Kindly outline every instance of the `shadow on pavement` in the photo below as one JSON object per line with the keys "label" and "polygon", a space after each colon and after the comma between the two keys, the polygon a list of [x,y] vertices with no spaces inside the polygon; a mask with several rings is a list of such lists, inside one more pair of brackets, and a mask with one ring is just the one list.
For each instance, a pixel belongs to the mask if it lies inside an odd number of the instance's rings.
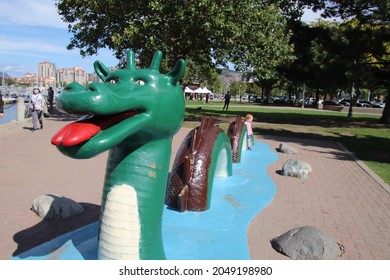
{"label": "shadow on pavement", "polygon": [[[18,245],[17,250],[13,254],[14,257],[19,255],[35,247],[51,240],[68,232],[72,231],[90,224],[99,220],[100,212],[100,205],[98,205],[87,203],[79,203],[84,207],[85,211],[79,215],[61,220],[43,220],[39,223],[31,227],[21,231],[15,234],[13,238]],[[59,244],[60,248],[63,244]]]}

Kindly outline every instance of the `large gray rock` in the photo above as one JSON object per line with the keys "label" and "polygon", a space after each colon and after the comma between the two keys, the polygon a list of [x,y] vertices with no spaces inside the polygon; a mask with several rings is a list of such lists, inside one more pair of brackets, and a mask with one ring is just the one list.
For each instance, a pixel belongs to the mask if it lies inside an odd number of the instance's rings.
{"label": "large gray rock", "polygon": [[302,260],[327,260],[334,259],[342,254],[340,246],[333,237],[326,233],[319,230],[312,226],[305,226],[303,227],[295,228],[271,240],[272,247],[277,251],[293,259]]}
{"label": "large gray rock", "polygon": [[33,201],[31,209],[35,213],[42,218],[48,220],[59,220],[63,219],[80,214],[84,211],[84,208],[78,203],[68,198],[51,194],[49,195],[41,195],[35,198]]}
{"label": "large gray rock", "polygon": [[312,172],[312,168],[311,167],[307,162],[299,160],[293,159],[289,159],[283,164],[281,174],[285,176],[289,176],[301,178],[307,178],[308,174]]}
{"label": "large gray rock", "polygon": [[298,152],[297,150],[287,144],[281,143],[280,143],[278,148],[276,150],[282,153],[291,154],[297,154]]}

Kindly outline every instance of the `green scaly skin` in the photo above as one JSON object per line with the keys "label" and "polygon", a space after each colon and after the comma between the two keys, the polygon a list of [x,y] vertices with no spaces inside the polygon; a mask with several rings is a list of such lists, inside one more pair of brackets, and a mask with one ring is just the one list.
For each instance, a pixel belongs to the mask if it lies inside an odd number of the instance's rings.
{"label": "green scaly skin", "polygon": [[[56,103],[59,110],[72,114],[83,114],[97,116],[102,120],[106,120],[125,112],[131,112],[128,117],[104,128],[81,143],[63,140],[67,137],[62,135],[66,132],[60,132],[52,138],[52,142],[64,155],[77,159],[87,159],[109,150],[102,200],[102,212],[104,214],[107,198],[116,186],[125,185],[134,188],[136,194],[140,227],[140,235],[138,253],[139,259],[164,259],[165,255],[163,247],[161,230],[162,224],[162,214],[171,153],[172,136],[180,129],[184,118],[185,106],[183,92],[178,83],[185,70],[185,62],[180,59],[168,74],[160,74],[159,69],[162,56],[160,51],[156,52],[150,67],[146,69],[136,69],[135,64],[134,53],[129,50],[127,60],[127,69],[116,70],[112,72],[99,61],[95,61],[94,68],[104,83],[93,83],[85,87],[75,83],[69,84],[59,96]],[[95,122],[92,118],[81,121],[83,123]],[[87,129],[83,127],[80,134]],[[64,131],[72,131],[72,127]]]}

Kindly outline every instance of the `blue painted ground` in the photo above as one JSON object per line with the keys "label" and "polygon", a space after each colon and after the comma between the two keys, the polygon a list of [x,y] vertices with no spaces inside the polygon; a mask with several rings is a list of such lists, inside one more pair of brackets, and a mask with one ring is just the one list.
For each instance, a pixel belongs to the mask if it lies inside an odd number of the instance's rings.
{"label": "blue painted ground", "polygon": [[[267,173],[266,168],[278,159],[277,153],[271,149],[267,143],[256,142],[252,151],[243,152],[241,162],[233,165],[233,176],[226,178],[215,178],[212,194],[210,210],[202,212],[187,212],[181,213],[165,208],[163,215],[163,238],[167,259],[174,260],[246,260],[250,259],[246,236],[249,223],[261,210],[265,208],[274,197],[276,190],[274,183]],[[95,222],[72,232],[65,234],[21,254],[11,259],[38,259],[45,260],[49,259],[72,260],[92,260],[97,258],[97,238],[99,223]]]}

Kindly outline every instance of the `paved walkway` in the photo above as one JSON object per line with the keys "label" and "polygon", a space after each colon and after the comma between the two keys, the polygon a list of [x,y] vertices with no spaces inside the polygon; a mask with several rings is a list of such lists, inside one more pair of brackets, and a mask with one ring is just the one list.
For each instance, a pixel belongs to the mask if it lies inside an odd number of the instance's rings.
{"label": "paved walkway", "polygon": [[[268,143],[273,150],[281,143],[286,143],[297,149],[299,153],[295,155],[280,154],[279,160],[267,168],[277,187],[277,193],[274,199],[252,222],[249,229],[248,241],[253,259],[286,259],[288,258],[278,253],[269,246],[269,241],[273,238],[280,235],[293,228],[302,226],[311,225],[330,234],[345,248],[345,252],[339,259],[359,260],[390,259],[390,199],[389,186],[382,182],[378,183],[373,177],[377,177],[371,171],[355,158],[337,142],[323,141],[307,139],[300,139],[260,136],[258,140]],[[311,165],[313,172],[307,179],[300,179],[282,176],[277,173],[288,158],[294,158],[306,161]]]}
{"label": "paved walkway", "polygon": [[[275,251],[270,245],[270,240],[292,228],[305,225],[312,225],[334,236],[345,248],[345,253],[338,259],[390,259],[390,195],[386,185],[382,185],[372,178],[369,170],[365,171],[339,144],[331,142],[258,136],[257,140],[268,143],[271,149],[275,149],[281,142],[290,144],[300,152],[296,155],[279,154],[279,160],[270,166],[267,170],[277,186],[277,193],[274,199],[262,212],[257,215],[249,226],[247,237],[253,259],[289,259]],[[60,115],[55,118],[45,118],[44,130],[31,132],[31,121],[11,127],[0,126],[0,143],[1,151],[0,172],[0,259],[7,259],[66,232],[98,220],[101,196],[107,152],[88,160],[76,160],[65,157],[50,143],[51,137],[62,127],[70,121],[69,117]],[[45,193],[65,196],[83,204],[86,211],[75,218],[59,222],[55,221],[43,221],[30,210],[33,198]],[[306,180],[281,176],[278,172],[285,161],[291,157],[307,161],[311,164],[313,171]],[[183,128],[174,138],[173,153],[175,153],[181,142],[190,129]]]}

